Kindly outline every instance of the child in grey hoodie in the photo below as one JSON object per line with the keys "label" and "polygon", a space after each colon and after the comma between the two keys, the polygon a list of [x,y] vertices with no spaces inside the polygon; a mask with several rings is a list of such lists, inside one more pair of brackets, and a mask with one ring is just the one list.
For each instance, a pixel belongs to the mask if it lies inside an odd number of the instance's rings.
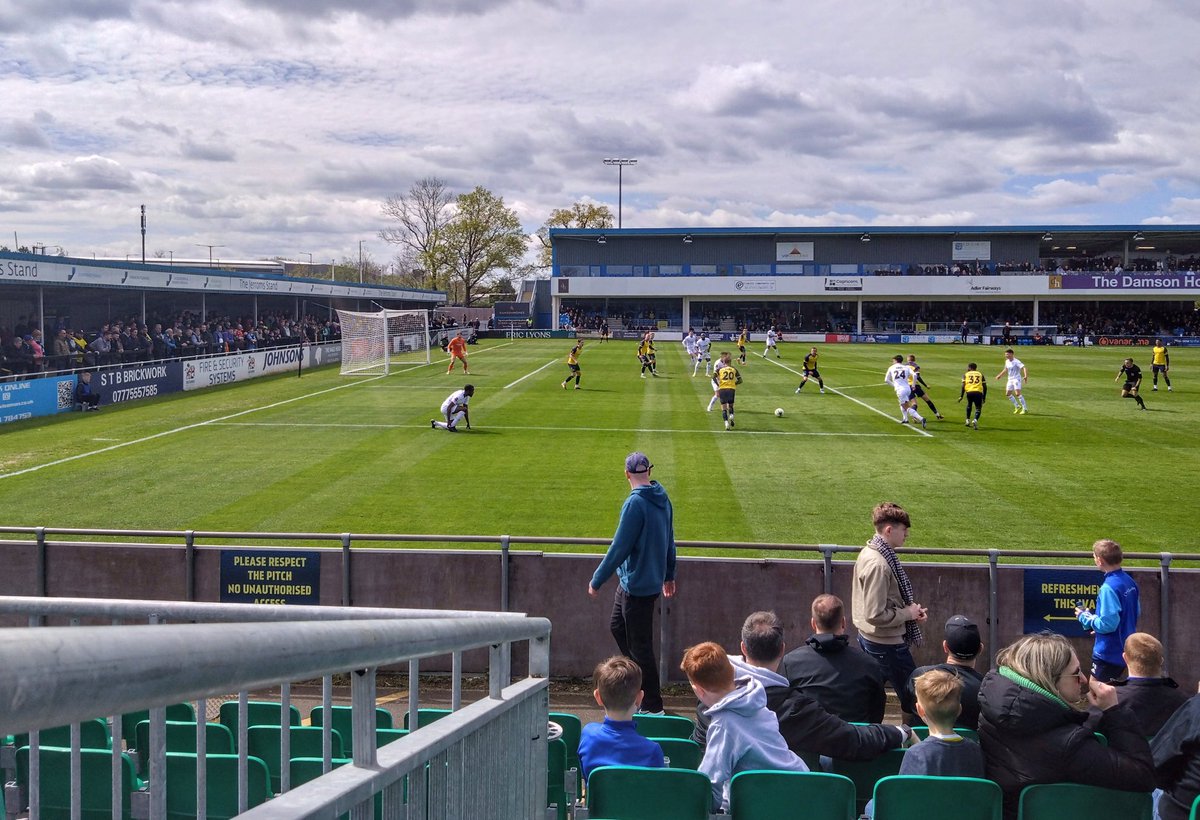
{"label": "child in grey hoodie", "polygon": [[697,697],[707,708],[706,712],[711,721],[707,731],[707,745],[699,770],[711,780],[713,789],[713,808],[726,812],[730,806],[730,779],[740,771],[757,769],[807,772],[808,768],[802,759],[789,749],[779,730],[777,717],[767,706],[766,694],[762,683],[751,677],[735,678],[734,669],[724,649],[714,642],[706,642],[686,649],[681,665]]}

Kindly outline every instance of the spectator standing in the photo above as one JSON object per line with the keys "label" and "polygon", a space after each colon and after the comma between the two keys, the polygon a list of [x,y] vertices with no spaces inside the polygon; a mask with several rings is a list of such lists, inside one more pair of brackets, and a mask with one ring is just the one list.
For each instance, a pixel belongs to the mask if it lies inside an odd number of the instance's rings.
{"label": "spectator standing", "polygon": [[1137,620],[1140,615],[1139,591],[1135,582],[1121,567],[1123,557],[1120,545],[1111,539],[1100,539],[1093,544],[1094,563],[1105,575],[1097,597],[1095,614],[1077,605],[1074,613],[1083,627],[1095,633],[1091,672],[1092,677],[1106,683],[1123,677],[1127,671],[1123,654],[1125,640],[1136,631]]}
{"label": "spectator standing", "polygon": [[879,663],[871,656],[849,643],[842,599],[830,594],[816,596],[812,603],[810,625],[814,632],[803,644],[785,655],[782,661],[781,672],[791,686],[816,700],[824,709],[846,721],[865,723],[881,723],[884,717],[886,702],[884,676]]}
{"label": "spectator standing", "polygon": [[915,715],[915,704],[908,691],[907,682],[915,668],[909,646],[921,644],[923,637],[920,625],[927,620],[927,610],[916,602],[912,585],[896,553],[904,544],[910,527],[910,517],[903,508],[893,502],[883,502],[874,508],[872,517],[875,533],[857,557],[852,576],[852,612],[861,648],[878,662],[883,674],[899,697],[902,710],[910,723]]}
{"label": "spectator standing", "polygon": [[653,615],[659,594],[669,598],[675,594],[676,553],[673,524],[673,508],[664,487],[651,478],[652,464],[643,452],[633,452],[625,459],[625,475],[631,490],[622,507],[616,531],[606,554],[589,583],[588,594],[595,598],[601,586],[616,572],[619,582],[615,592],[610,624],[610,630],[622,655],[631,658],[641,667],[644,693],[642,712],[650,714],[663,714],[663,708],[657,664],[653,644]]}

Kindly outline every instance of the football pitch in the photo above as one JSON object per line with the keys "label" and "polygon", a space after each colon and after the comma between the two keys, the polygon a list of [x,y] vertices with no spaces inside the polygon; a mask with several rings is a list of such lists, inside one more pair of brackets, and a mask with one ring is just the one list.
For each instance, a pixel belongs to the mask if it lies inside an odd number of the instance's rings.
{"label": "football pitch", "polygon": [[[255,381],[0,427],[0,506],[4,525],[179,530],[497,534],[608,538],[628,488],[622,472],[625,454],[643,449],[673,500],[677,539],[858,545],[870,535],[869,512],[879,500],[897,500],[914,517],[909,547],[1087,549],[1098,537],[1113,537],[1130,551],[1196,552],[1190,492],[1199,476],[1200,387],[1195,383],[1199,351],[1171,350],[1173,392],[1152,392],[1147,349],[1023,347],[1016,350],[1029,369],[1028,415],[1015,415],[1004,395],[1001,348],[951,345],[818,345],[825,395],[811,382],[795,395],[807,343],[784,342],[781,359],[763,359],[754,345],[737,394],[736,430],[724,431],[719,408],[705,412],[713,389],[702,373],[695,377],[679,342],[658,343],[658,378],[640,379],[634,341],[587,342],[581,357],[582,390],[562,389],[570,340],[489,340],[470,349],[471,376],[449,375],[439,350],[430,366],[402,368],[388,377],[343,377],[334,367]],[[929,429],[899,424],[896,400],[882,377],[895,353],[915,354],[944,422],[921,404]],[[471,405],[472,431],[455,434],[429,428],[443,398],[469,380],[477,389]],[[958,384],[969,360],[990,380],[979,430],[966,428]],[[1121,397],[1115,377],[1127,353],[1145,369],[1146,412]]]}

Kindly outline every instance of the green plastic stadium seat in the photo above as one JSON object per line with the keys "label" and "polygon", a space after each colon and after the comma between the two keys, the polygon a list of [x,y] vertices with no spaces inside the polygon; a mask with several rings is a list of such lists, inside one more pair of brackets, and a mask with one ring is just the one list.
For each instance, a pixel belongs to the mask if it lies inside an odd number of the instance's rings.
{"label": "green plastic stadium seat", "polygon": [[786,817],[798,816],[802,807],[804,820],[853,820],[859,816],[855,812],[855,785],[844,776],[815,772],[794,772],[754,770],[737,773],[731,780],[730,793],[730,810],[733,820],[775,820]]}
{"label": "green plastic stadium seat", "polygon": [[1189,820],[1200,820],[1200,796],[1198,796],[1194,802],[1193,802],[1189,816]]}
{"label": "green plastic stadium seat", "polygon": [[[417,710],[418,726],[423,727],[452,713],[453,710],[440,708],[422,708]],[[410,721],[410,715],[406,711],[402,728],[411,730]]]}
{"label": "green plastic stadium seat", "polygon": [[576,794],[580,793],[579,786],[581,782],[581,766],[578,755],[578,748],[581,736],[582,722],[580,718],[574,714],[562,712],[550,712],[548,716],[549,720],[559,725],[563,731],[562,738],[567,748],[567,768],[576,770]]}
{"label": "green plastic stadium seat", "polygon": [[[105,720],[98,718],[80,722],[81,748],[112,750],[111,737]],[[70,725],[39,730],[39,746],[70,748]],[[30,745],[29,733],[22,733],[14,736],[14,745],[18,748]]]}
{"label": "green plastic stadium seat", "polygon": [[[248,704],[248,726],[262,725],[273,726],[282,726],[281,715],[281,702],[251,701]],[[219,711],[219,722],[229,728],[233,734],[236,745],[238,736],[238,700],[222,702]],[[302,722],[301,715],[297,707],[293,705],[290,708],[290,722],[292,726],[300,726]]]}
{"label": "green plastic stadium seat", "polygon": [[390,743],[400,739],[408,735],[410,730],[404,729],[376,729],[376,736],[377,748],[380,748]]}
{"label": "green plastic stadium seat", "polygon": [[872,796],[875,785],[882,778],[898,774],[903,759],[904,749],[898,748],[886,752],[874,760],[868,761],[849,761],[834,759],[832,763],[833,773],[848,777],[855,784],[857,809],[860,815]]}
{"label": "green plastic stadium seat", "polygon": [[874,817],[878,820],[929,820],[932,807],[953,807],[953,820],[1002,820],[1002,792],[995,782],[984,779],[953,777],[935,777],[898,775],[883,778],[876,784],[874,792]]}
{"label": "green plastic stadium seat", "polygon": [[685,717],[669,715],[634,715],[634,721],[638,733],[645,737],[662,738],[691,738],[695,726],[692,720]]}
{"label": "green plastic stadium seat", "polygon": [[698,772],[682,769],[601,766],[592,771],[588,780],[588,802],[589,816],[612,818],[616,820],[708,820],[712,798],[712,786],[707,777]]}
{"label": "green plastic stadium seat", "polygon": [[[165,721],[166,751],[196,753],[196,723],[192,721]],[[235,750],[233,735],[227,726],[216,723],[205,723],[206,752],[210,754],[232,754]],[[138,724],[135,732],[137,760],[140,774],[144,777],[149,770],[149,745],[150,723],[147,719]]]}
{"label": "green plastic stadium seat", "polygon": [[[341,734],[342,741],[346,756],[352,757],[353,750],[352,735],[352,707],[343,705],[333,705],[331,713],[331,728]],[[393,729],[393,719],[391,714],[386,708],[376,707],[375,714],[375,725],[377,729]],[[315,706],[310,713],[310,722],[312,726],[324,726],[324,706]]]}
{"label": "green plastic stadium seat", "polygon": [[[121,736],[127,747],[134,748],[136,741],[136,728],[139,723],[150,719],[149,710],[141,710],[121,715]],[[167,721],[196,722],[196,715],[194,705],[190,703],[181,703],[167,706],[165,718]]]}
{"label": "green plastic stadium seat", "polygon": [[1030,785],[1021,791],[1019,806],[1019,820],[1061,820],[1068,817],[1117,818],[1121,820],[1151,820],[1153,812],[1152,799],[1150,793],[1121,791],[1086,785],[1069,783]]}
{"label": "green plastic stadium seat", "polygon": [[[68,820],[71,816],[70,805],[71,785],[70,748],[39,746],[40,770],[39,774],[41,817],[45,820]],[[111,788],[112,750],[80,748],[81,776],[81,807],[83,820],[110,820],[112,816],[112,795]],[[122,820],[130,819],[130,794],[143,786],[134,772],[133,762],[129,755],[122,753],[121,776]],[[22,788],[22,794],[28,794],[30,747],[26,746],[16,750],[17,780]]]}
{"label": "green plastic stadium seat", "polygon": [[[207,813],[206,820],[227,820],[238,814],[237,772],[238,754],[210,754],[205,756]],[[190,753],[167,753],[166,799],[167,803],[167,817],[173,820],[194,820],[196,816],[196,800],[197,782],[196,777],[197,755]],[[247,805],[252,808],[264,802],[271,796],[269,775],[265,762],[251,755],[248,759],[247,776]]]}
{"label": "green plastic stadium seat", "polygon": [[655,737],[649,738],[659,744],[668,760],[670,768],[697,770],[703,755],[703,750],[699,744],[689,738],[662,738]]}
{"label": "green plastic stadium seat", "polygon": [[[281,745],[282,727],[274,726],[253,726],[248,729],[247,738],[247,753],[264,761],[270,774],[272,791],[278,793],[281,789]],[[323,758],[323,728],[310,726],[290,727],[290,757]],[[340,733],[335,729],[331,729],[332,758],[348,757],[344,752]]]}
{"label": "green plastic stadium seat", "polygon": [[567,747],[561,737],[548,742],[547,747],[548,760],[547,777],[547,797],[546,806],[557,806],[556,817],[560,820],[566,820],[568,814],[567,795],[565,786],[567,770]]}
{"label": "green plastic stadium seat", "polygon": [[[961,736],[978,742],[978,733],[976,730],[964,727],[956,727],[952,730],[957,734]],[[928,726],[914,726],[910,728],[914,734],[922,740],[928,739],[929,731]]]}

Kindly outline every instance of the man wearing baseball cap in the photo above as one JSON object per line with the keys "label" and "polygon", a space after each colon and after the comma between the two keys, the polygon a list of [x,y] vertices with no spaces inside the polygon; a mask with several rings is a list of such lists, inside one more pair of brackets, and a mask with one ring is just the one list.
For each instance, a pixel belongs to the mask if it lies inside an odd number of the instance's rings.
{"label": "man wearing baseball cap", "polygon": [[945,663],[916,668],[910,677],[907,686],[915,698],[915,680],[930,669],[941,669],[957,675],[963,684],[961,699],[962,710],[955,726],[977,729],[979,715],[978,694],[983,675],[975,669],[975,662],[983,647],[978,626],[965,615],[954,615],[946,622],[942,647],[947,654]]}
{"label": "man wearing baseball cap", "polygon": [[663,486],[649,477],[654,466],[643,452],[633,452],[625,459],[625,476],[632,490],[622,506],[617,528],[606,554],[589,583],[588,594],[596,598],[599,589],[615,571],[619,579],[609,626],[620,652],[635,661],[641,669],[644,695],[640,712],[651,714],[663,714],[663,709],[657,665],[653,644],[653,615],[658,596],[672,597],[675,592],[675,548],[672,505]]}

